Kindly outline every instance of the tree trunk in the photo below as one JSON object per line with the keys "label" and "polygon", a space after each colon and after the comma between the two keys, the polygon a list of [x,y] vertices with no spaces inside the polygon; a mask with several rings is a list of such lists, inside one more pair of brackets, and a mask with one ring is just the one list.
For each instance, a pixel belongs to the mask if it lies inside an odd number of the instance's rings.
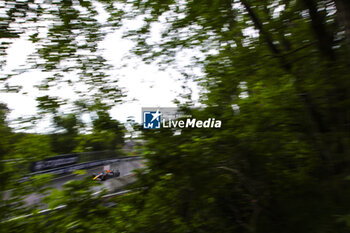
{"label": "tree trunk", "polygon": [[311,23],[312,30],[314,31],[316,39],[317,39],[320,52],[327,58],[332,61],[335,59],[335,55],[332,47],[333,45],[333,37],[332,33],[328,32],[326,26],[326,22],[324,16],[318,11],[317,6],[317,2],[313,0],[303,0],[302,2],[308,10],[310,15]]}
{"label": "tree trunk", "polygon": [[345,34],[347,42],[348,48],[349,53],[350,51],[350,1],[348,0],[335,0],[335,2],[337,10],[337,15],[341,24],[344,26]]}

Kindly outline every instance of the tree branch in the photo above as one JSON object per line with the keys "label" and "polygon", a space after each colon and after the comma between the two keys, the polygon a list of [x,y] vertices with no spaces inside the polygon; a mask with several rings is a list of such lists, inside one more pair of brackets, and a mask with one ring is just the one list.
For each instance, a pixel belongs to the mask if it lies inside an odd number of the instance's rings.
{"label": "tree branch", "polygon": [[317,40],[318,40],[318,46],[321,53],[326,57],[331,60],[335,60],[335,55],[333,49],[332,50],[333,42],[333,37],[331,33],[327,32],[325,20],[323,16],[318,12],[317,5],[313,0],[303,0],[304,5],[308,8],[309,13],[311,20],[311,25],[314,32]]}

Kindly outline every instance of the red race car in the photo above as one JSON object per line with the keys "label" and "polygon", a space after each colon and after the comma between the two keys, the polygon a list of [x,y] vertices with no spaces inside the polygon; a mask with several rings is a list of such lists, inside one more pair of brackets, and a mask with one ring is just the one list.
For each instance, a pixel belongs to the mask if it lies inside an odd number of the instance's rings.
{"label": "red race car", "polygon": [[120,174],[119,170],[114,171],[110,170],[107,170],[103,172],[98,174],[97,175],[93,174],[93,180],[104,181],[110,178],[117,177],[121,176],[120,175]]}

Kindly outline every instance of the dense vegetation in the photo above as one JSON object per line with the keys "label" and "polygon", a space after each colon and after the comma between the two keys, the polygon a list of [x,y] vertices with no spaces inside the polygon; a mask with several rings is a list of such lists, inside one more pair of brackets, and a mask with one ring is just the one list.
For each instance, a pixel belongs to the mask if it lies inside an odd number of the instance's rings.
{"label": "dense vegetation", "polygon": [[[117,29],[127,19],[140,17],[145,23],[137,30],[129,31],[124,36],[135,41],[134,53],[148,62],[154,62],[164,67],[176,64],[176,55],[187,49],[199,51],[183,71],[186,78],[195,80],[202,87],[201,102],[205,107],[201,110],[192,110],[191,96],[179,105],[199,120],[214,117],[223,121],[222,129],[182,129],[180,136],[171,129],[142,131],[146,140],[145,153],[147,168],[139,172],[138,191],[118,199],[117,207],[105,208],[98,197],[92,197],[87,188],[88,184],[76,182],[67,185],[56,197],[61,197],[51,205],[66,203],[68,208],[43,216],[37,216],[3,224],[4,232],[107,232],[253,232],[301,232],[348,232],[350,225],[349,175],[350,155],[350,34],[350,3],[345,0],[234,0],[156,1],[152,0],[116,1],[100,0],[110,17],[108,26],[100,25],[92,16],[97,14],[89,1],[61,1],[51,3],[56,6],[51,9],[38,3],[8,1],[5,5],[9,7],[6,24],[2,24],[1,37],[8,38],[19,36],[21,32],[11,29],[10,22],[23,16],[36,22],[44,19],[43,15],[50,14],[61,23],[52,24],[47,37],[41,38],[35,32],[30,38],[40,45],[36,55],[46,61],[36,66],[58,74],[51,78],[48,87],[61,79],[60,73],[64,72],[63,60],[75,63],[73,69],[80,70],[88,82],[95,83],[97,103],[105,103],[114,98],[119,100],[121,94],[118,89],[108,90],[110,79],[102,73],[105,68],[97,55],[89,60],[79,55],[78,49],[96,52],[96,43],[102,40],[105,31],[101,28]],[[49,110],[57,126],[66,128],[67,138],[77,134],[68,127],[77,119],[74,115],[61,116],[53,104],[46,104],[44,109]],[[1,154],[9,154],[13,148],[2,113],[1,128]],[[106,124],[102,121],[94,121],[95,137],[104,138],[104,131],[117,127],[114,123]],[[160,41],[150,40],[154,25],[161,22],[164,26]],[[87,43],[80,45],[70,33],[72,29],[84,36]],[[197,77],[190,67],[202,67],[205,75]],[[106,119],[105,111],[96,111],[100,119]],[[79,145],[91,144],[88,138]],[[59,144],[63,135],[55,135]],[[86,10],[84,14],[78,9],[78,5]],[[1,216],[6,211],[1,205]],[[0,164],[3,178],[4,165]],[[25,15],[31,9],[32,15]],[[36,148],[44,152],[46,148]],[[97,109],[85,108],[89,111]]]}

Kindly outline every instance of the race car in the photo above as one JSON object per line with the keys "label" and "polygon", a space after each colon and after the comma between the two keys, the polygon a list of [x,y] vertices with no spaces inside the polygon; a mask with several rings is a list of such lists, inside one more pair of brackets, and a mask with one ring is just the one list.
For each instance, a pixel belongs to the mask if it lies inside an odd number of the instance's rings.
{"label": "race car", "polygon": [[93,174],[93,180],[104,181],[111,178],[115,177],[119,177],[120,175],[120,174],[119,170],[114,171],[110,170],[105,170],[105,171],[98,174],[97,175]]}

